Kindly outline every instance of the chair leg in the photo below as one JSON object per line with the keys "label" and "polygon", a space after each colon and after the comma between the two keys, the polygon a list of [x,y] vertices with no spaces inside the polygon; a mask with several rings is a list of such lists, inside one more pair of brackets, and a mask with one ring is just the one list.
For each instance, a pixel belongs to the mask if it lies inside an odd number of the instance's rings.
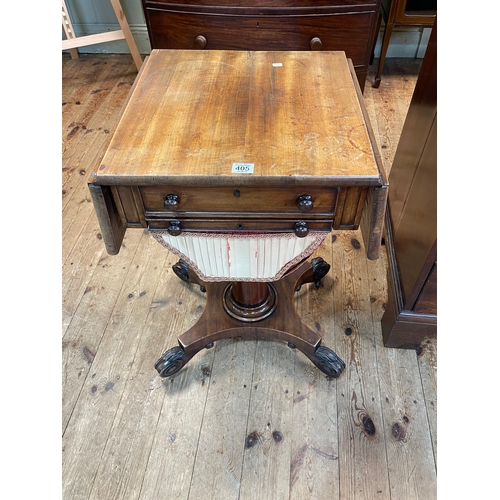
{"label": "chair leg", "polygon": [[375,37],[374,38],[369,64],[370,66],[373,64],[375,56],[375,49],[377,42],[378,36],[380,29],[382,18],[382,10],[380,10],[379,13],[377,21],[377,32]]}
{"label": "chair leg", "polygon": [[393,23],[388,23],[385,28],[383,37],[381,50],[379,62],[377,72],[373,86],[375,88],[379,88],[381,80],[381,76],[385,60],[386,55],[390,41],[394,25]]}

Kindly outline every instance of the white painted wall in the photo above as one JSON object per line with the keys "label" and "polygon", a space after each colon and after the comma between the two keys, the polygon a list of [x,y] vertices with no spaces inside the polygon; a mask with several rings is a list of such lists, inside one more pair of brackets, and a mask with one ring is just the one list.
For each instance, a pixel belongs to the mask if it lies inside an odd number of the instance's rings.
{"label": "white painted wall", "polygon": [[[120,28],[109,0],[66,0],[67,7],[77,36],[82,36],[116,30]],[[432,28],[394,27],[386,57],[391,58],[423,58]],[[140,0],[121,0],[121,4],[140,53],[145,55],[150,53],[151,49],[141,2]],[[129,53],[128,47],[124,39],[119,41],[109,42],[78,48],[79,53]],[[380,31],[375,49],[375,57],[379,57],[383,33],[383,26]]]}

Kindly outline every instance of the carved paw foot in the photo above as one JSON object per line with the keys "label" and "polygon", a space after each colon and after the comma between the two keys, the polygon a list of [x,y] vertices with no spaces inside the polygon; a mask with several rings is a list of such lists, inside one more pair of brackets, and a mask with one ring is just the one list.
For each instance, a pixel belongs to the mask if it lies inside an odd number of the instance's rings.
{"label": "carved paw foot", "polygon": [[184,260],[180,260],[172,266],[172,269],[177,276],[179,278],[183,281],[191,284],[195,283],[199,285],[202,292],[206,292],[206,288],[204,283],[200,280],[196,274],[190,270],[189,266]]}
{"label": "carved paw foot", "polygon": [[184,350],[180,346],[176,346],[166,351],[161,357],[155,364],[155,368],[158,372],[160,376],[164,378],[172,375],[180,370],[186,363],[185,354]]}
{"label": "carved paw foot", "polygon": [[334,378],[338,378],[345,369],[345,363],[337,356],[335,352],[327,347],[319,345],[316,349],[314,353],[313,357],[310,358],[314,365],[324,373],[330,377]]}
{"label": "carved paw foot", "polygon": [[316,288],[319,288],[321,283],[322,278],[329,272],[331,266],[321,257],[316,258],[312,259],[311,263],[313,270],[313,277],[314,283]]}
{"label": "carved paw foot", "polygon": [[316,257],[310,261],[311,268],[304,273],[299,280],[295,289],[296,292],[300,290],[302,285],[306,283],[314,283],[316,290],[321,286],[321,281],[325,275],[329,272],[331,266],[324,259],[320,257]]}

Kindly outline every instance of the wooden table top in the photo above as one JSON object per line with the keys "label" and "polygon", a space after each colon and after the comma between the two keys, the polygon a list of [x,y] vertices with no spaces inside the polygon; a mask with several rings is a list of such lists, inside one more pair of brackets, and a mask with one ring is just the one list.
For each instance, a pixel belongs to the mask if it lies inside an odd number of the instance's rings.
{"label": "wooden table top", "polygon": [[120,122],[94,179],[98,184],[164,183],[202,185],[258,185],[262,183],[279,186],[307,184],[325,185],[343,183],[375,185],[380,183],[380,175],[351,73],[344,52],[263,52],[175,50],[153,50],[138,77]]}

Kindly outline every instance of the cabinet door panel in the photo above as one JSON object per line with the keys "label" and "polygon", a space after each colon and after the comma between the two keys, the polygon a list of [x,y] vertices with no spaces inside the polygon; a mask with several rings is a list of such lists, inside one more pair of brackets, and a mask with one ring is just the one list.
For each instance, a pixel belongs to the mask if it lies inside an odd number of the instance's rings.
{"label": "cabinet door panel", "polygon": [[417,313],[426,314],[432,314],[437,315],[437,261],[433,267],[429,276],[425,283],[414,307],[413,311]]}

